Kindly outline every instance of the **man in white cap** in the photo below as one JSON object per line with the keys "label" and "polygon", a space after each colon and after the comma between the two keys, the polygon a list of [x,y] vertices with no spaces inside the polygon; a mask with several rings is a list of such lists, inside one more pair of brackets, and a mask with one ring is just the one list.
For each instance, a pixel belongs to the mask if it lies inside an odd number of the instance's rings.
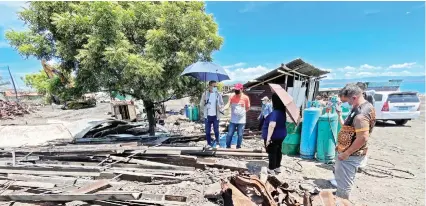
{"label": "man in white cap", "polygon": [[261,99],[262,103],[261,113],[260,114],[258,118],[259,122],[259,130],[261,130],[263,125],[264,119],[273,111],[271,102],[267,96],[266,96]]}

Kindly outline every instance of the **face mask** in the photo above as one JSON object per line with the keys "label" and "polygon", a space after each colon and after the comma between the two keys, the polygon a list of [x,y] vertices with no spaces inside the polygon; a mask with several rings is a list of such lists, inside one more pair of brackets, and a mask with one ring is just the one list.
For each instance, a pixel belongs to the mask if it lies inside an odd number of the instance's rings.
{"label": "face mask", "polygon": [[236,90],[234,91],[236,95],[239,95],[241,91],[240,90]]}
{"label": "face mask", "polygon": [[212,91],[215,92],[219,91],[218,90],[217,87],[213,87]]}

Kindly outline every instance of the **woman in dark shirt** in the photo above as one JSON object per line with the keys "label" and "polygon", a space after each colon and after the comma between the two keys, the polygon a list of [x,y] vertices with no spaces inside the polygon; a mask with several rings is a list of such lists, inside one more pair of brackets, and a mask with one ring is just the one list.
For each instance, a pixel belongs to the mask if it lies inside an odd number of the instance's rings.
{"label": "woman in dark shirt", "polygon": [[280,173],[281,171],[280,169],[282,157],[281,148],[282,150],[282,143],[285,138],[287,134],[286,123],[286,110],[285,106],[278,96],[275,92],[272,96],[272,103],[273,109],[272,113],[268,115],[265,119],[262,129],[262,137],[264,140],[266,150],[268,154],[269,168],[268,172],[273,175],[276,173]]}

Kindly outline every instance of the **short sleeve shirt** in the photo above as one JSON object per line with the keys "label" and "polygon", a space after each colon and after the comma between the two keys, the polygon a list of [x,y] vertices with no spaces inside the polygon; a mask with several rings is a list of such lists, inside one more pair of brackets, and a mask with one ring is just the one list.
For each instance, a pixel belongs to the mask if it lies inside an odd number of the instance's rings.
{"label": "short sleeve shirt", "polygon": [[282,111],[277,110],[273,110],[265,119],[264,123],[262,127],[262,138],[266,140],[268,131],[269,124],[271,121],[276,123],[271,139],[283,139],[287,136],[286,121],[286,113]]}
{"label": "short sleeve shirt", "polygon": [[[376,121],[376,117],[374,107],[371,103],[368,101],[356,108],[353,108],[348,117],[345,121],[338,135],[338,144],[336,148],[338,152],[342,153],[346,151],[352,144],[355,141],[357,133],[367,131],[371,134],[375,125]],[[351,155],[358,156],[367,154],[368,146],[366,142],[359,150],[355,152]]]}
{"label": "short sleeve shirt", "polygon": [[245,124],[246,122],[246,109],[247,111],[250,107],[250,102],[249,97],[244,94],[239,94],[241,95],[234,95],[230,98],[231,110],[231,123],[240,124]]}

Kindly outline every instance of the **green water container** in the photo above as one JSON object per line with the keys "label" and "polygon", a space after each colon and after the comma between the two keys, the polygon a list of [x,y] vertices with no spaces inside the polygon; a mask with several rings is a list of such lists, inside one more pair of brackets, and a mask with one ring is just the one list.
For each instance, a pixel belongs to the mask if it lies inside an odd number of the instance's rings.
{"label": "green water container", "polygon": [[302,123],[300,123],[297,127],[295,123],[287,122],[286,121],[287,135],[285,139],[282,144],[282,154],[287,155],[298,155],[299,153],[300,144],[301,138],[301,133]]}
{"label": "green water container", "polygon": [[197,106],[193,106],[192,109],[192,121],[198,121],[199,120],[199,116],[198,107]]}
{"label": "green water container", "polygon": [[188,106],[188,117],[189,121],[192,121],[193,119],[193,114],[192,116],[193,112],[193,106]]}
{"label": "green water container", "polygon": [[316,159],[324,163],[328,163],[334,159],[335,155],[335,150],[337,139],[338,115],[335,113],[327,113],[320,116],[318,122],[318,131],[316,147]]}
{"label": "green water container", "polygon": [[[343,112],[342,115],[343,121],[345,121],[349,114],[349,112]],[[338,124],[338,128],[337,132],[340,132],[341,128],[341,126],[339,122]]]}

